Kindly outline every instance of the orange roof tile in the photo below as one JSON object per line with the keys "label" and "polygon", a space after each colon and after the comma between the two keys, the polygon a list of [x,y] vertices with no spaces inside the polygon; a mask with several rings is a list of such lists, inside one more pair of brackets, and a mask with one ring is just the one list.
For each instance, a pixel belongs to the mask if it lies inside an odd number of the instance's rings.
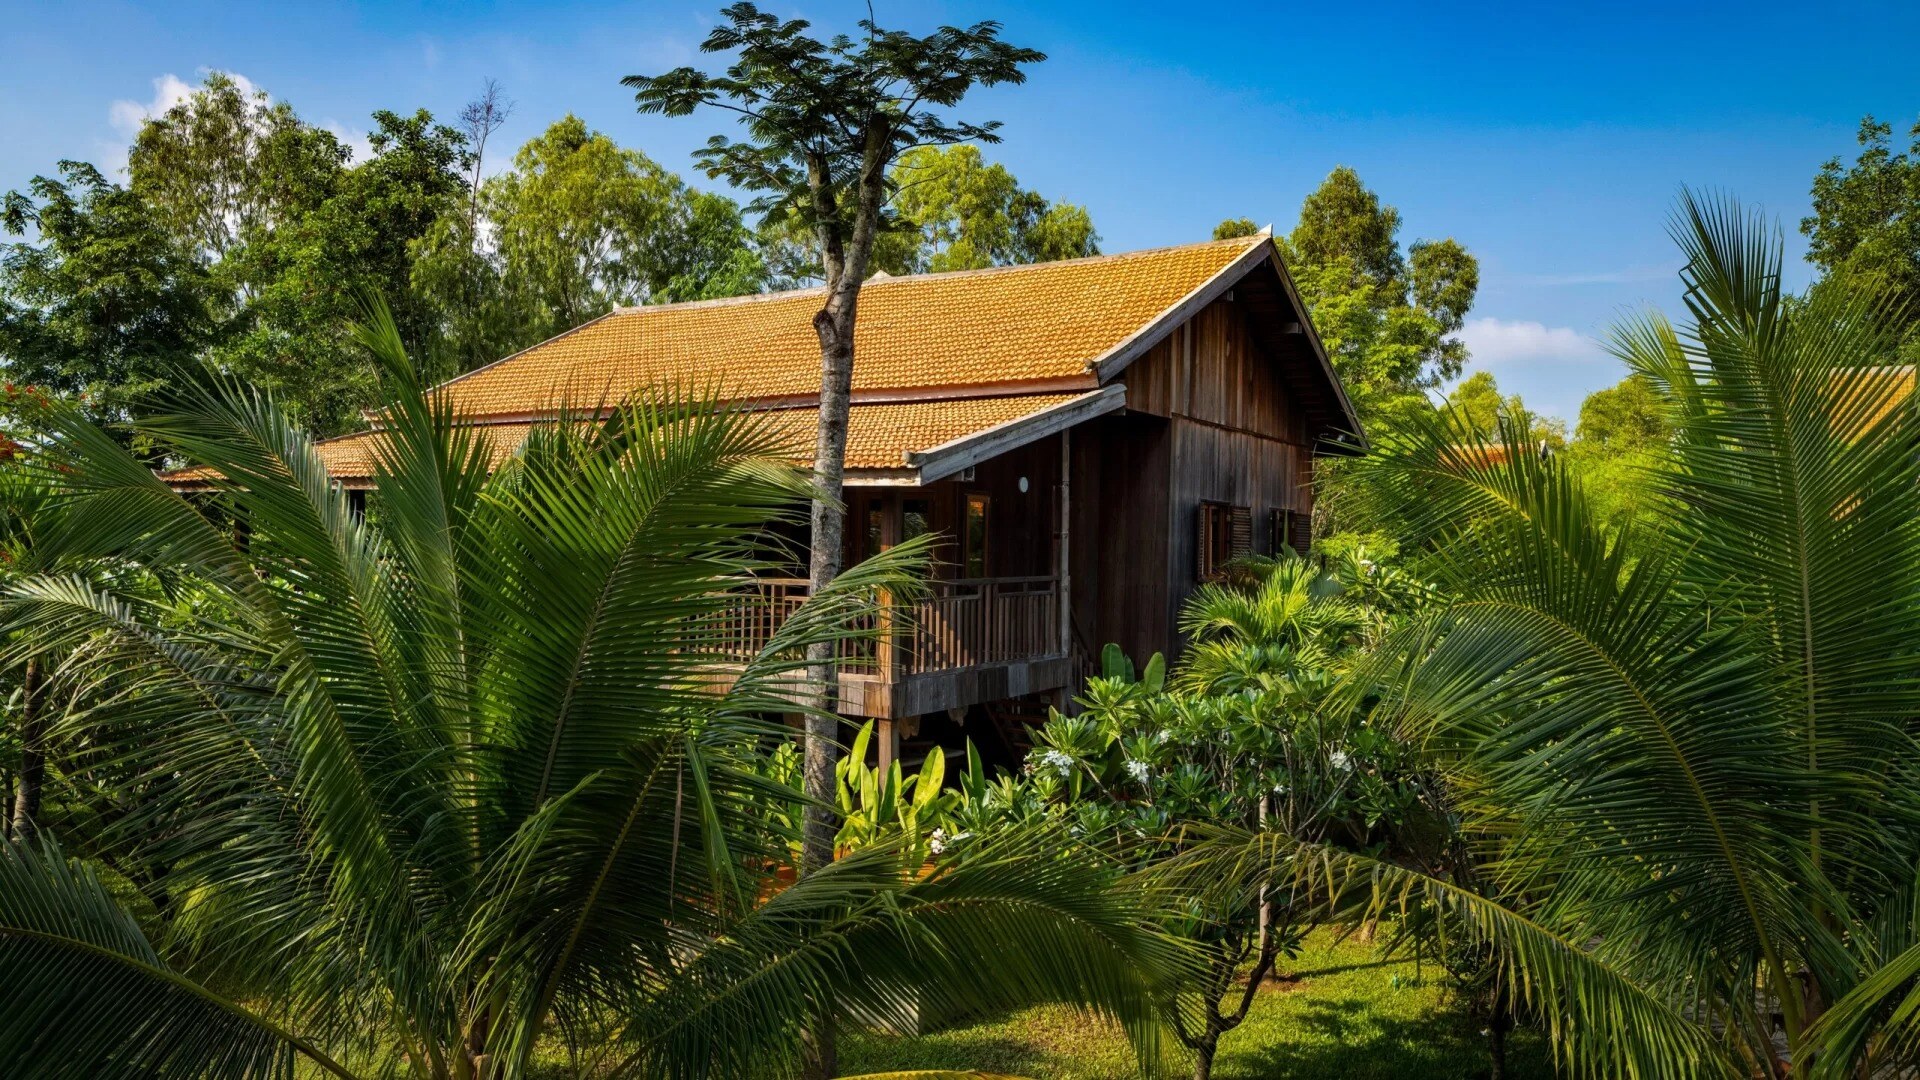
{"label": "orange roof tile", "polygon": [[1831,384],[1836,397],[1835,412],[1842,431],[1850,437],[1864,436],[1869,430],[1897,408],[1912,407],[1916,385],[1915,368],[1911,365],[1890,365],[1858,370],[1846,370],[1833,373]]}
{"label": "orange roof tile", "polygon": [[[1082,378],[1093,362],[1164,313],[1267,237],[1259,236],[1052,263],[872,280],[862,288],[856,333],[855,392],[976,386]],[[777,398],[818,394],[820,349],[811,321],[821,302],[820,289],[730,299],[622,309],[446,384],[458,413],[496,416],[544,412],[562,404],[588,407],[617,400],[642,387],[677,384],[731,398]]]}
{"label": "orange roof tile", "polygon": [[[907,468],[909,456],[1088,395],[1060,393],[958,400],[854,405],[850,412],[846,468],[878,470]],[[382,436],[377,430],[321,441],[316,447],[330,476],[356,487],[372,479]],[[819,410],[811,408],[781,408],[752,413],[792,444],[798,464],[810,464]],[[476,425],[486,437],[494,468],[518,450],[533,424],[518,422]],[[167,473],[168,482],[184,485],[206,484],[219,474],[203,466]]]}

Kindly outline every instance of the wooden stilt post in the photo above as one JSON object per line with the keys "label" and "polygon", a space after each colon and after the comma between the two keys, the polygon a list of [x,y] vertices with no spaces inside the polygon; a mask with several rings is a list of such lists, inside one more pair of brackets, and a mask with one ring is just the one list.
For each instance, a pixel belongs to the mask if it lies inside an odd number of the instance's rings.
{"label": "wooden stilt post", "polygon": [[[1057,544],[1056,597],[1058,624],[1057,646],[1061,655],[1072,658],[1072,610],[1070,549],[1072,503],[1071,498],[1072,432],[1070,428],[1061,432],[1061,450],[1059,490],[1059,524]],[[1057,708],[1064,712],[1070,709],[1077,675],[1069,663],[1068,684],[1060,690]]]}
{"label": "wooden stilt post", "polygon": [[899,739],[898,726],[892,718],[882,718],[877,721],[878,747],[878,768],[882,776],[889,773],[894,762],[898,759]]}

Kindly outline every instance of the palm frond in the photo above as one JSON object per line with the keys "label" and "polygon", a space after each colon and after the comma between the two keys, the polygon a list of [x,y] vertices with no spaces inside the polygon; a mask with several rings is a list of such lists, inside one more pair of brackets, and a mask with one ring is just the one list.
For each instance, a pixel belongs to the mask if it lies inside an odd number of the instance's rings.
{"label": "palm frond", "polygon": [[244,1008],[169,970],[130,918],[89,870],[71,865],[51,844],[33,849],[7,841],[0,845],[0,973],[0,1057],[9,1062],[9,1075],[41,1080],[90,1078],[140,1080],[154,1076],[244,1080],[293,1076],[296,1056],[332,1076],[353,1080],[353,1074],[310,1044]]}

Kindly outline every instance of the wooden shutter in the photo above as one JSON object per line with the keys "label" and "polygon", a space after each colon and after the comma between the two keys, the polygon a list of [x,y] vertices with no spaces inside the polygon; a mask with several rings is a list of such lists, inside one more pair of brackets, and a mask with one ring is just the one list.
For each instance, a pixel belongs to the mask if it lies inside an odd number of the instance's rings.
{"label": "wooden shutter", "polygon": [[1233,506],[1228,509],[1228,527],[1230,531],[1229,549],[1232,558],[1244,558],[1253,554],[1251,507]]}
{"label": "wooden shutter", "polygon": [[1304,556],[1309,553],[1312,542],[1312,522],[1310,513],[1295,510],[1285,511],[1287,523],[1287,537],[1289,543],[1297,553]]}

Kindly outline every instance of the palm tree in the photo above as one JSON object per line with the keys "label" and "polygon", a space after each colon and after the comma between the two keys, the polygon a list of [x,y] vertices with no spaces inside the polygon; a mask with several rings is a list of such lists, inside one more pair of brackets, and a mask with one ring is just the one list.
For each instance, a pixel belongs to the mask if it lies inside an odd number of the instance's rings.
{"label": "palm tree", "polygon": [[111,705],[69,718],[66,735],[155,783],[151,803],[120,821],[107,843],[158,856],[178,905],[165,921],[127,913],[124,888],[45,842],[0,850],[0,1057],[17,1077],[275,1076],[302,1075],[521,1078],[539,1048],[563,1049],[576,1076],[725,1076],[790,1072],[809,1017],[825,1013],[901,1028],[961,1011],[1046,999],[1082,1002],[1153,1040],[1153,975],[1178,957],[1101,864],[1062,838],[1029,834],[925,870],[900,850],[877,846],[783,889],[775,876],[792,840],[765,808],[797,797],[761,771],[761,748],[791,731],[764,718],[796,711],[807,646],[846,638],[879,589],[911,590],[921,550],[905,545],[820,589],[744,667],[720,669],[737,588],[763,566],[767,524],[804,505],[812,490],[782,441],[752,417],[668,395],[631,402],[603,423],[563,422],[539,429],[496,471],[483,438],[419,385],[390,321],[379,311],[364,335],[392,385],[375,487],[364,517],[326,475],[312,443],[261,394],[230,384],[195,393],[147,429],[207,475],[212,504],[249,524],[235,532],[75,415],[54,411],[31,460],[60,495],[60,527],[38,537],[47,566],[61,555],[116,558],[169,582],[170,605],[120,597],[76,576],[30,576],[8,589],[5,614],[39,652],[88,645],[77,679],[117,682]]}
{"label": "palm tree", "polygon": [[1892,343],[1886,309],[1874,296],[1830,290],[1800,301],[1783,294],[1778,236],[1736,205],[1684,198],[1672,230],[1685,255],[1687,326],[1645,317],[1616,333],[1616,352],[1660,389],[1676,416],[1676,439],[1652,479],[1667,500],[1643,536],[1623,537],[1605,528],[1565,462],[1522,453],[1524,436],[1509,424],[1505,456],[1471,452],[1460,421],[1444,416],[1404,432],[1364,471],[1403,508],[1429,557],[1424,569],[1451,599],[1401,632],[1368,676],[1396,686],[1384,713],[1442,769],[1468,833],[1481,839],[1477,889],[1358,856],[1271,843],[1257,855],[1286,859],[1291,873],[1345,873],[1374,897],[1418,898],[1442,907],[1494,952],[1524,1006],[1543,1019],[1571,1064],[1605,1075],[1772,1074],[1780,1062],[1837,1077],[1911,1049],[1878,1037],[1877,1023],[1913,985],[1920,795],[1913,773],[1920,651],[1920,469],[1910,382],[1871,365]]}

